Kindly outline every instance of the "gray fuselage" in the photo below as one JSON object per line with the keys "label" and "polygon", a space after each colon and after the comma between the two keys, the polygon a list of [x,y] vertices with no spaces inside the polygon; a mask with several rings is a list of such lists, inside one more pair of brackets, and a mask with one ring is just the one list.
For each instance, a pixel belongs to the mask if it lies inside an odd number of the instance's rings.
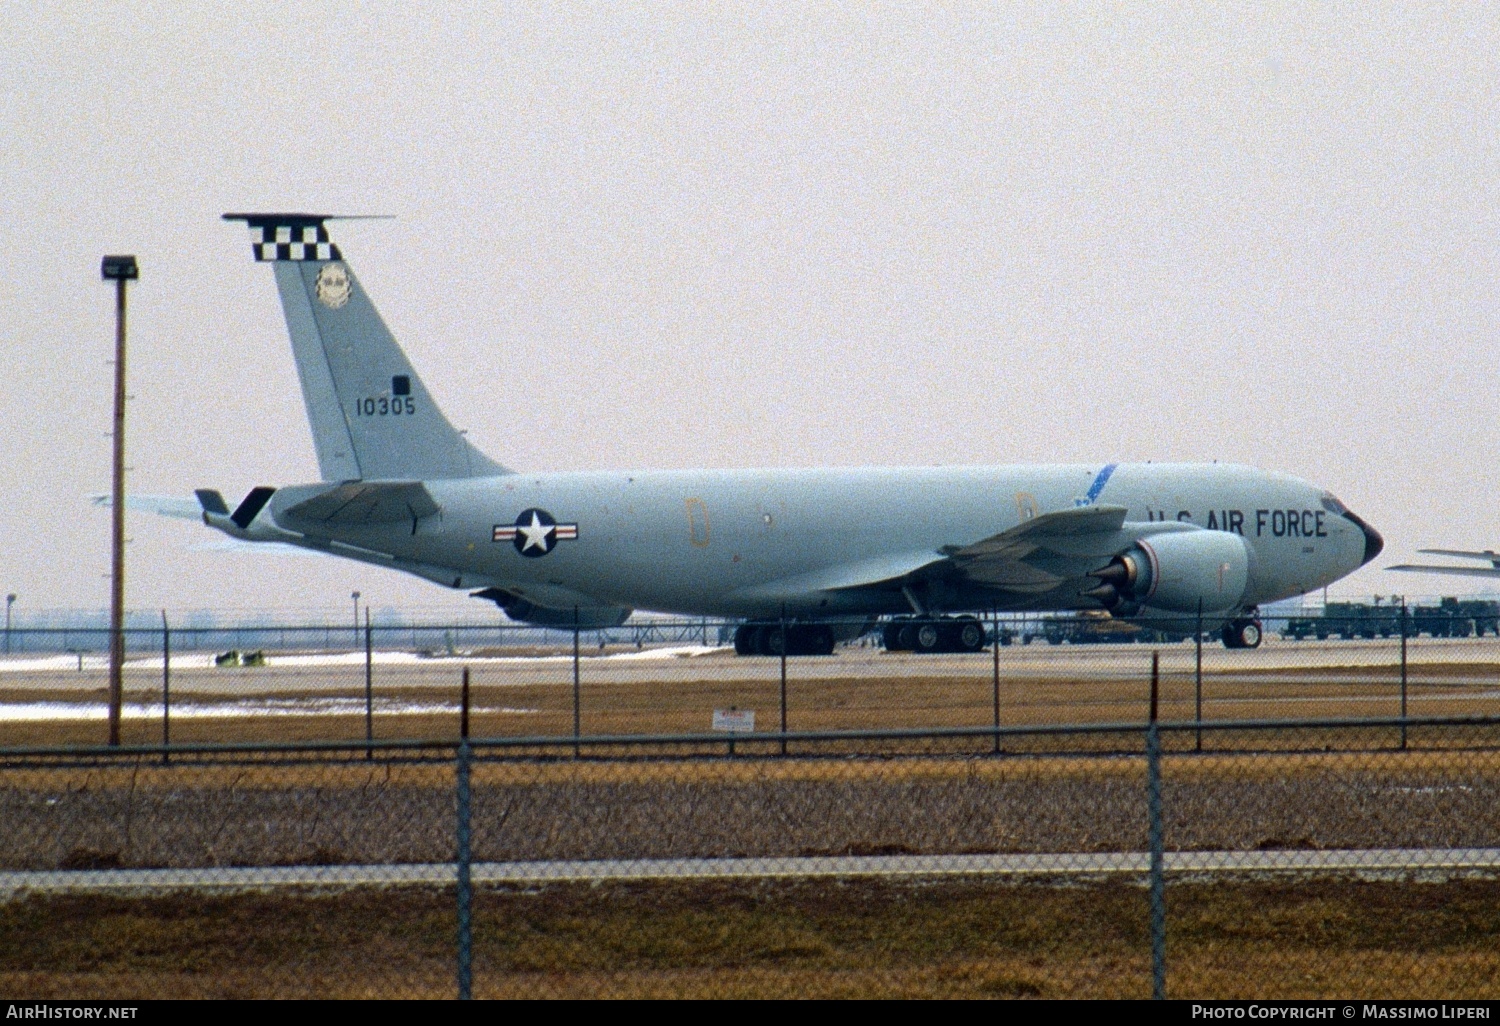
{"label": "gray fuselage", "polygon": [[[424,482],[442,511],[409,523],[341,527],[326,538],[393,557],[392,565],[455,588],[499,587],[557,609],[583,601],[681,614],[744,617],[907,612],[912,607],[899,589],[829,589],[844,567],[909,566],[996,535],[1038,515],[1096,502],[1126,507],[1128,524],[1175,520],[1242,536],[1251,555],[1241,609],[1321,588],[1363,565],[1379,538],[1317,486],[1293,477],[1235,464],[1140,464],[932,468],[606,472],[527,474]],[[1074,584],[1023,597],[962,584],[930,596],[933,609],[1069,609],[1091,607]],[[523,511],[543,511],[564,528],[527,556],[515,527]],[[288,503],[304,490],[292,487],[276,495]]]}

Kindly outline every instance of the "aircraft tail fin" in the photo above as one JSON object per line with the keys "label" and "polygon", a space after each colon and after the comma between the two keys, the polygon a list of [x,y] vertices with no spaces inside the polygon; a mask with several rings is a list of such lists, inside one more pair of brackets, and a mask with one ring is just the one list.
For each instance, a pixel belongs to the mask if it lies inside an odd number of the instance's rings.
{"label": "aircraft tail fin", "polygon": [[227,213],[223,219],[245,221],[251,230],[254,259],[272,265],[285,316],[323,480],[420,480],[490,476],[510,472],[474,448],[440,411],[329,235],[325,223],[337,219],[329,215],[290,213]]}

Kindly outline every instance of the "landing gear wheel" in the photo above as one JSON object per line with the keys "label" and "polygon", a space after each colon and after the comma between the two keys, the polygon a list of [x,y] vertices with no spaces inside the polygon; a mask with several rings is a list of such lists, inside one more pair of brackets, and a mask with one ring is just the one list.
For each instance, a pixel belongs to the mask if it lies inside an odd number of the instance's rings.
{"label": "landing gear wheel", "polygon": [[737,656],[753,655],[756,651],[756,639],[754,635],[755,628],[749,625],[741,625],[734,630],[734,651]]}
{"label": "landing gear wheel", "polygon": [[924,653],[931,653],[938,650],[943,639],[939,624],[935,622],[926,622],[916,627],[914,638],[916,651]]}
{"label": "landing gear wheel", "polygon": [[983,623],[975,616],[965,615],[960,617],[941,616],[902,617],[888,622],[883,629],[883,640],[886,651],[904,651],[922,654],[953,653],[970,653],[983,651],[990,640]]}
{"label": "landing gear wheel", "polygon": [[882,641],[883,647],[887,652],[901,651],[900,636],[901,625],[896,622],[886,623],[882,631]]}
{"label": "landing gear wheel", "polygon": [[768,656],[780,656],[787,651],[787,631],[779,625],[772,625],[761,628],[759,642],[759,648],[760,654]]}
{"label": "landing gear wheel", "polygon": [[826,626],[816,626],[808,629],[808,633],[803,648],[804,654],[813,655],[831,656],[834,652],[835,646],[835,640],[832,629]]}
{"label": "landing gear wheel", "polygon": [[1263,636],[1263,629],[1260,621],[1255,619],[1242,619],[1224,623],[1221,634],[1225,648],[1233,649],[1254,649],[1260,646]]}

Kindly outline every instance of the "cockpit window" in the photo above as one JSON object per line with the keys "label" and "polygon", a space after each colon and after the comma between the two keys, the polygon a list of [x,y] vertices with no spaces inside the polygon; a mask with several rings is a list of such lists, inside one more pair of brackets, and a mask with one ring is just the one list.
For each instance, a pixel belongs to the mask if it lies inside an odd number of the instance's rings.
{"label": "cockpit window", "polygon": [[1330,492],[1324,492],[1320,497],[1320,503],[1325,510],[1336,515],[1343,516],[1347,516],[1349,512],[1347,507],[1336,497]]}

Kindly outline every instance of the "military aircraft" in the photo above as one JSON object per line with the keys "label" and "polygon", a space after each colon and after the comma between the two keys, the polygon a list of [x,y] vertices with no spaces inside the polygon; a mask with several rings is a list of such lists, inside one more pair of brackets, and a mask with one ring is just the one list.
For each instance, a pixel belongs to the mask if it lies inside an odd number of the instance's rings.
{"label": "military aircraft", "polygon": [[1113,463],[1027,466],[521,473],[483,454],[444,417],[327,231],[333,216],[301,213],[229,213],[224,219],[248,224],[255,261],[268,264],[278,286],[323,481],[252,489],[232,508],[216,490],[197,491],[203,522],[238,540],[289,544],[398,570],[493,601],[512,619],[544,626],[617,626],[636,609],[743,619],[734,640],[740,654],[819,654],[886,621],[886,646],[914,651],[975,650],[987,644],[975,612],[1101,609],[1148,624],[1199,616],[1231,647],[1256,647],[1262,638],[1257,605],[1321,588],[1369,562],[1382,549],[1382,536],[1325,490],[1291,476],[1230,464]]}
{"label": "military aircraft", "polygon": [[1435,549],[1420,549],[1418,553],[1478,560],[1488,562],[1490,566],[1466,566],[1403,564],[1386,568],[1391,570],[1443,574],[1461,576],[1500,577],[1500,554],[1492,550],[1473,551],[1467,550]]}

